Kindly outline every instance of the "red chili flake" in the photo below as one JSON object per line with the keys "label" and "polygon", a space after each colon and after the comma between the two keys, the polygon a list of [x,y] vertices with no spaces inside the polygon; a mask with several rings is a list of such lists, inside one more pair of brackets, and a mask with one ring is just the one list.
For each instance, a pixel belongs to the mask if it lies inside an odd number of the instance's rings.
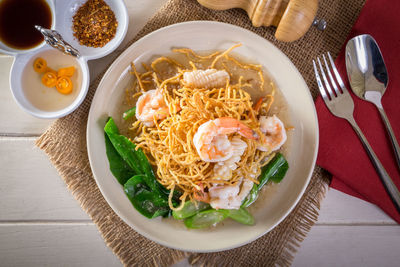
{"label": "red chili flake", "polygon": [[114,13],[108,5],[102,0],[88,0],[78,9],[76,13],[73,17],[73,29],[74,35],[78,40],[81,45],[93,47],[102,47],[115,37],[116,31],[118,24]]}

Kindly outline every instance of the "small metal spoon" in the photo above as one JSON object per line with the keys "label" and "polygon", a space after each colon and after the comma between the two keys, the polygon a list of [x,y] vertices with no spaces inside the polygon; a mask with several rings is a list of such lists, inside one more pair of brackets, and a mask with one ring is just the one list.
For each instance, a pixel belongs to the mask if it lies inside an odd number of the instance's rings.
{"label": "small metal spoon", "polygon": [[388,84],[388,76],[386,67],[380,50],[376,42],[373,37],[367,34],[366,34],[353,37],[346,45],[346,63],[347,73],[352,90],[358,97],[373,103],[378,109],[387,131],[394,150],[395,157],[400,170],[400,148],[391,126],[381,103],[381,99],[385,91]]}
{"label": "small metal spoon", "polygon": [[35,27],[44,37],[44,39],[46,43],[54,48],[59,50],[64,53],[64,54],[73,56],[79,58],[80,54],[78,50],[73,47],[63,39],[63,37],[57,31],[49,29],[44,28],[38,25],[35,25]]}

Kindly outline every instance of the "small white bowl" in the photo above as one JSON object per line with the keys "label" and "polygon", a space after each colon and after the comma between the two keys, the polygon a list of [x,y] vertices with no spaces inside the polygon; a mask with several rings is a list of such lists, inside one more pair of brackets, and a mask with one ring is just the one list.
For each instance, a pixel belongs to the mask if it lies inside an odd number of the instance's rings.
{"label": "small white bowl", "polygon": [[[59,118],[67,115],[74,111],[84,100],[89,87],[90,77],[87,61],[103,57],[114,51],[122,42],[127,32],[129,19],[126,7],[123,0],[105,0],[115,14],[118,24],[117,31],[115,37],[103,47],[93,48],[80,45],[73,35],[72,24],[72,20],[73,16],[81,5],[84,4],[85,0],[69,1],[57,1],[47,0],[52,10],[53,16],[53,22],[52,27],[62,35],[63,39],[79,51],[81,56],[78,58],[64,54],[48,45],[41,44],[33,49],[27,50],[18,50],[12,49],[6,46],[0,46],[1,52],[15,56],[10,75],[10,83],[13,96],[16,101],[21,108],[28,113],[36,117],[49,119],[54,118]],[[41,84],[41,74],[35,73],[33,69],[33,61],[40,56],[47,61],[49,67],[56,70],[62,67],[74,66],[77,69],[72,79],[74,86],[73,92],[68,95],[63,95],[57,92],[55,88],[48,88]]]}
{"label": "small white bowl", "polygon": [[108,4],[115,15],[118,23],[117,31],[114,38],[103,47],[94,48],[80,45],[77,39],[73,35],[72,27],[73,29],[73,17],[81,5],[82,6],[87,0],[76,0],[74,1],[57,1],[56,4],[57,15],[56,20],[56,29],[70,45],[77,49],[80,52],[81,56],[88,60],[96,59],[107,55],[116,49],[122,42],[126,34],[128,28],[129,18],[127,10],[123,0],[103,0]]}
{"label": "small white bowl", "polygon": [[[25,111],[36,117],[48,119],[53,118],[59,118],[67,115],[76,109],[83,101],[87,93],[89,85],[89,73],[87,61],[83,57],[77,58],[62,53],[49,46],[45,46],[34,53],[26,53],[17,56],[13,64],[10,75],[10,83],[13,96],[19,106]],[[73,83],[73,90],[71,94],[65,95],[61,94],[54,88],[49,88],[42,84],[41,80],[42,74],[36,73],[33,68],[33,61],[39,57],[45,59],[49,67],[57,71],[60,68],[74,66],[75,72],[71,79]]]}
{"label": "small white bowl", "polygon": [[[4,43],[3,43],[0,38],[0,53],[2,53],[15,56],[19,54],[21,54],[33,52],[39,49],[47,44],[43,41],[37,45],[29,49],[17,49],[10,47]],[[55,17],[56,12],[54,0],[45,0],[49,7],[52,15],[51,24],[51,29],[55,29],[56,21],[56,15]]]}

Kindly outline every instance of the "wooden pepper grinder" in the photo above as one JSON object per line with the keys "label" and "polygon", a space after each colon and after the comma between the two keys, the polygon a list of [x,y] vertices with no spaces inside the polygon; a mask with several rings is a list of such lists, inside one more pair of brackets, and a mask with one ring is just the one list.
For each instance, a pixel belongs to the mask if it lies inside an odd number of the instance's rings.
{"label": "wooden pepper grinder", "polygon": [[299,39],[305,34],[311,25],[317,26],[318,30],[324,30],[326,26],[326,22],[323,20],[316,20],[315,17],[318,6],[318,0],[196,0],[202,5],[208,8],[216,10],[224,10],[234,8],[240,8],[245,10],[252,22],[253,26],[257,27],[264,26],[276,26],[275,38],[278,40],[286,42],[291,42]]}

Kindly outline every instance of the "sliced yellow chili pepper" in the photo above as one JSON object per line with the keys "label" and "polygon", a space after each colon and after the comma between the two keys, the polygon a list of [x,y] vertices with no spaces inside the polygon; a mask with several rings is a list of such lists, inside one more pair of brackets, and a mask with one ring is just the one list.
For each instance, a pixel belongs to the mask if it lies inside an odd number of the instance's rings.
{"label": "sliced yellow chili pepper", "polygon": [[61,76],[63,77],[59,77],[56,84],[56,88],[58,91],[59,92],[63,94],[70,94],[72,91],[73,86],[72,82],[70,78],[66,76]]}
{"label": "sliced yellow chili pepper", "polygon": [[46,72],[49,72],[54,73],[57,77],[57,71],[49,67],[46,67]]}
{"label": "sliced yellow chili pepper", "polygon": [[71,66],[72,67],[60,68],[58,71],[58,75],[59,77],[63,76],[72,77],[75,71],[75,67]]}
{"label": "sliced yellow chili pepper", "polygon": [[41,80],[44,85],[48,87],[54,87],[56,85],[57,81],[57,77],[55,73],[51,72],[47,72],[44,74],[43,75]]}
{"label": "sliced yellow chili pepper", "polygon": [[38,57],[40,58],[36,58],[33,64],[34,71],[38,73],[42,73],[46,71],[47,66],[47,62],[42,58]]}

